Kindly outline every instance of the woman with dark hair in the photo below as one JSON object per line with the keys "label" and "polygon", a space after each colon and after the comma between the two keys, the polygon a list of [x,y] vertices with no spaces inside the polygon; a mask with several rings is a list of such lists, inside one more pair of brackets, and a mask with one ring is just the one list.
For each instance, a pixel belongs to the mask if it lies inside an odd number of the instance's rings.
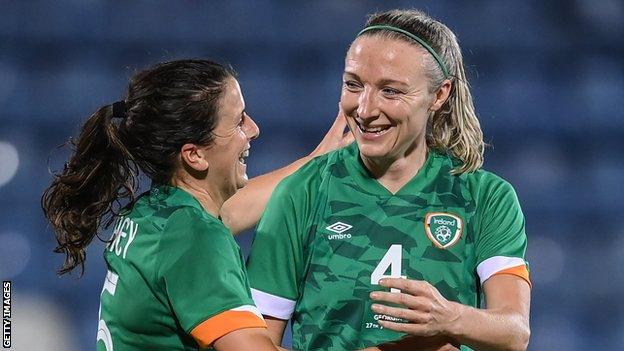
{"label": "woman with dark hair", "polygon": [[524,256],[527,242],[522,211],[512,185],[482,168],[484,143],[465,73],[461,51],[454,33],[443,24],[417,10],[394,10],[371,15],[365,26],[353,41],[346,55],[340,106],[357,143],[315,159],[281,182],[273,193],[258,227],[248,264],[252,295],[260,311],[265,315],[273,340],[279,345],[287,321],[292,320],[293,348],[309,350],[345,350],[367,347],[410,334],[411,349],[425,350],[454,349],[454,345],[464,350],[525,350],[529,339],[530,280]]}
{"label": "woman with dark hair", "polygon": [[[212,347],[218,350],[276,350],[266,331],[266,324],[251,299],[247,277],[240,251],[229,230],[219,219],[224,213],[239,230],[248,224],[237,225],[230,212],[222,213],[223,204],[230,199],[232,210],[250,204],[251,198],[232,198],[247,182],[245,158],[249,155],[250,142],[259,135],[259,128],[245,111],[245,104],[235,73],[229,68],[206,60],[183,60],[164,63],[136,74],[131,80],[125,100],[99,108],[84,124],[71,158],[43,195],[42,207],[56,234],[58,245],[55,251],[67,255],[60,274],[84,267],[86,247],[101,230],[115,221],[113,234],[104,252],[108,270],[102,292],[97,340],[98,350],[195,350],[199,347]],[[257,216],[274,185],[312,157],[350,140],[341,138],[345,119],[338,120],[313,154],[284,168],[259,178],[253,194],[259,203],[248,207],[250,217]],[[137,197],[139,170],[151,179],[152,185],[149,191]]]}

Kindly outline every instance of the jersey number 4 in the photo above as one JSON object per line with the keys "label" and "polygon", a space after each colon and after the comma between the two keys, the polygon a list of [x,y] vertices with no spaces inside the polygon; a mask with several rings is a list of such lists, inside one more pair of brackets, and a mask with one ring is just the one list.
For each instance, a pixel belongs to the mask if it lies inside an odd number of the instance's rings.
{"label": "jersey number 4", "polygon": [[[407,278],[401,275],[402,269],[402,244],[392,244],[383,257],[371,274],[371,285],[378,285],[380,279],[387,277],[388,278],[400,278],[398,277]],[[391,292],[400,292],[400,290],[395,288],[391,288]],[[390,273],[388,276],[386,273],[390,268]]]}
{"label": "jersey number 4", "polygon": [[[113,346],[112,337],[110,331],[105,322],[101,317],[101,305],[100,308],[98,328],[97,338],[96,342],[103,341],[106,351],[113,351]],[[104,285],[102,291],[101,295],[108,293],[114,297],[116,289],[118,279],[118,275],[112,272],[108,271],[106,277]]]}

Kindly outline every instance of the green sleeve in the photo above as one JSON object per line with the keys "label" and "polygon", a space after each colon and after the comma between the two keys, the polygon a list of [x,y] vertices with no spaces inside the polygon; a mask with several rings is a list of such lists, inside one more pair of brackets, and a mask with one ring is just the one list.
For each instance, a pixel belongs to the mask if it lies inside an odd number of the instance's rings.
{"label": "green sleeve", "polygon": [[[297,172],[286,178],[277,186],[270,199],[259,223],[247,265],[252,291],[256,290],[289,300],[296,301],[299,295],[299,285],[303,276],[305,260],[304,253],[304,239],[307,233],[307,221],[314,210],[317,181],[319,171],[315,161],[311,161]],[[255,295],[254,296],[258,307],[263,310]]]}
{"label": "green sleeve", "polygon": [[160,268],[160,273],[169,304],[183,329],[189,333],[200,323],[224,311],[241,306],[253,305],[240,251],[230,232],[216,219],[209,218],[197,209],[186,207],[175,211],[169,218],[164,229],[165,233],[160,243],[162,262]]}
{"label": "green sleeve", "polygon": [[527,243],[527,239],[525,231],[525,220],[516,194],[512,186],[504,180],[487,172],[481,180],[477,209],[479,217],[476,247],[477,253],[477,264],[494,257],[507,257],[524,259]]}

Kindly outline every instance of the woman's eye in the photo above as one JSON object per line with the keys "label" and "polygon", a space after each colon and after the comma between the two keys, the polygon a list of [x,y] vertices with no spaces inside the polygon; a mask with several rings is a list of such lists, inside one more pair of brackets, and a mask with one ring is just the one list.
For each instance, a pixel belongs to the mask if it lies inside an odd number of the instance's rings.
{"label": "woman's eye", "polygon": [[345,81],[344,84],[348,89],[357,89],[359,86],[356,82],[352,81]]}
{"label": "woman's eye", "polygon": [[383,93],[387,95],[397,95],[401,93],[402,92],[398,90],[393,88],[385,88],[381,90],[383,91]]}

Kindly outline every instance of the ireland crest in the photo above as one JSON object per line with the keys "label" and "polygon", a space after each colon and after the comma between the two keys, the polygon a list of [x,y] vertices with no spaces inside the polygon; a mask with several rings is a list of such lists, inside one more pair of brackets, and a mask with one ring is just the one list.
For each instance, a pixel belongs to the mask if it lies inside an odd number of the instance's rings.
{"label": "ireland crest", "polygon": [[463,229],[463,220],[458,216],[453,214],[440,212],[431,212],[426,214],[425,219],[425,231],[430,240],[440,249],[445,249],[451,247],[460,239]]}

